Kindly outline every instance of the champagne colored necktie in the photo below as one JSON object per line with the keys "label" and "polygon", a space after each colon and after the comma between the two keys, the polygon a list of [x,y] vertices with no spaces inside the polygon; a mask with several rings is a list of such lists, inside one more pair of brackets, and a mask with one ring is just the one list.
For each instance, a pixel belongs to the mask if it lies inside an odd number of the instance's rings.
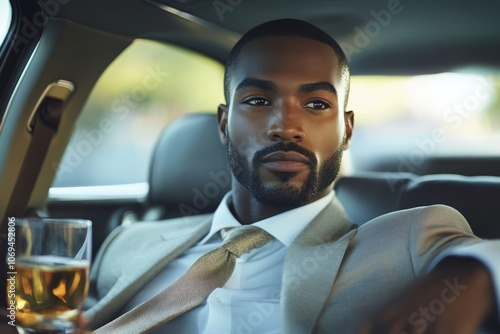
{"label": "champagne colored necktie", "polygon": [[203,255],[191,266],[187,272],[171,285],[150,299],[146,301],[109,323],[93,332],[99,334],[109,333],[116,334],[133,334],[146,333],[151,330],[162,325],[197,306],[204,302],[212,291],[225,285],[234,270],[236,258],[251,250],[262,246],[274,238],[265,231],[255,226],[243,226],[229,231],[226,238],[219,247]]}

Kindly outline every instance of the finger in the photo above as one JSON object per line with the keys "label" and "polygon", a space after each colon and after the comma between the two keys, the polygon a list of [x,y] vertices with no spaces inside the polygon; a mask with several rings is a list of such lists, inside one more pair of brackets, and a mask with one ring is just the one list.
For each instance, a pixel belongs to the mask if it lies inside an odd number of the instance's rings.
{"label": "finger", "polygon": [[88,324],[88,320],[85,316],[81,315],[80,315],[77,321],[77,324],[78,328],[86,328],[87,324]]}
{"label": "finger", "polygon": [[73,334],[90,334],[93,332],[86,329],[86,328],[88,324],[88,319],[82,315],[81,314],[77,320],[77,324],[78,330]]}

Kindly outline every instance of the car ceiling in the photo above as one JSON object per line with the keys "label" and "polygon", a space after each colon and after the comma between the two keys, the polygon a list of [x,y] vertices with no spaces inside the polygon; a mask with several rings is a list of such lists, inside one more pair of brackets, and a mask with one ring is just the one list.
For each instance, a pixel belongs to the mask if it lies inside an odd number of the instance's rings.
{"label": "car ceiling", "polygon": [[[496,0],[447,0],[443,1],[425,0],[379,0],[365,1],[339,0],[335,1],[319,0],[308,1],[292,0],[87,0],[71,0],[61,6],[56,16],[98,29],[135,38],[146,38],[175,43],[197,50],[223,62],[231,47],[240,35],[255,25],[273,19],[291,17],[305,20],[315,24],[335,37],[344,46],[348,45],[356,48],[349,52],[353,74],[417,74],[443,72],[465,67],[483,67],[500,68],[500,2]],[[385,27],[376,20],[373,13],[386,11],[397,3],[398,13],[392,14]],[[359,31],[372,34],[363,40]],[[219,11],[214,7],[219,4]]]}

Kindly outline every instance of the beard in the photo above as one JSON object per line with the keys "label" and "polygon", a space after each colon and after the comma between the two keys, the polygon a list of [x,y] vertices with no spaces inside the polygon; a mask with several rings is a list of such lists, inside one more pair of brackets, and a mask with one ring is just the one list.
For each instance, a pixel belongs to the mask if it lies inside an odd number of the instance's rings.
{"label": "beard", "polygon": [[[239,183],[247,189],[258,202],[265,205],[277,207],[284,209],[289,209],[301,206],[309,203],[314,196],[332,184],[339,172],[344,148],[345,137],[337,151],[325,160],[319,169],[318,164],[315,154],[310,151],[305,149],[293,142],[278,142],[255,153],[250,165],[239,151],[228,134],[226,147],[229,163],[234,176]],[[304,183],[300,187],[288,183],[297,173],[286,172],[273,172],[280,182],[280,184],[266,187],[263,183],[258,171],[262,158],[267,155],[277,151],[295,151],[305,156],[310,161],[309,168],[309,173]]]}

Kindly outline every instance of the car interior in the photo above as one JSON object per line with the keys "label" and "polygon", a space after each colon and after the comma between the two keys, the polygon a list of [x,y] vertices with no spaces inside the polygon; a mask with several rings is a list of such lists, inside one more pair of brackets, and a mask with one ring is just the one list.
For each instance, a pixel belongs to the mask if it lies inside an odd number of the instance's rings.
{"label": "car interior", "polygon": [[[354,223],[361,225],[378,216],[397,210],[432,204],[447,204],[464,215],[475,234],[484,239],[500,239],[500,217],[497,209],[500,199],[500,2],[492,0],[465,1],[395,0],[357,1],[241,0],[0,0],[0,142],[0,223],[2,235],[6,235],[8,217],[28,216],[85,218],[93,222],[92,250],[94,257],[107,236],[119,226],[213,212],[230,187],[230,172],[225,149],[219,139],[216,114],[218,103],[224,103],[222,91],[223,64],[234,43],[247,29],[269,20],[290,17],[311,22],[335,37],[349,57],[353,84],[351,91],[356,118],[353,142],[333,189]],[[132,55],[144,57],[143,64],[133,59],[118,69],[115,64]],[[411,106],[399,115],[399,100],[406,100]],[[166,47],[170,53],[149,54],[145,51]],[[176,100],[166,107],[163,99],[167,95]],[[398,91],[402,85],[409,87],[407,96]],[[444,113],[436,114],[429,106],[435,106]],[[109,151],[104,150],[104,141],[111,142]],[[413,85],[425,79],[424,84],[422,89]],[[374,99],[381,107],[370,109]],[[211,67],[205,73],[196,66]],[[454,100],[439,100],[452,94]],[[5,237],[0,247],[5,252]]]}

